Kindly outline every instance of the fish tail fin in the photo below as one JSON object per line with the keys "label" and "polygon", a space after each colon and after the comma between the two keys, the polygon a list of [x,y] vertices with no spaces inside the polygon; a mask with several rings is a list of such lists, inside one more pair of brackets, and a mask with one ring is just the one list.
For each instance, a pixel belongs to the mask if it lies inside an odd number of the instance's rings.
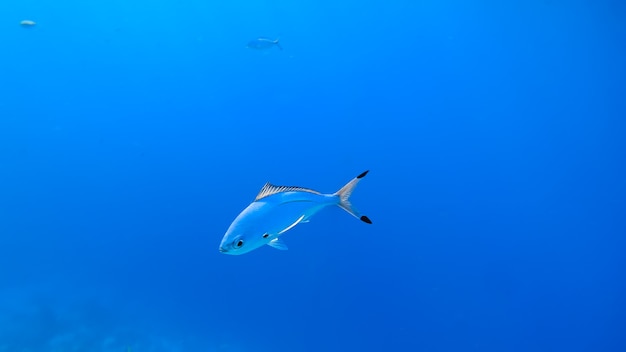
{"label": "fish tail fin", "polygon": [[275,45],[281,50],[283,50],[282,46],[279,44],[279,39],[277,38],[274,42]]}
{"label": "fish tail fin", "polygon": [[361,215],[351,203],[349,199],[354,189],[358,183],[362,178],[366,176],[369,171],[369,169],[356,177],[349,182],[345,185],[338,191],[333,194],[340,197],[339,207],[340,207],[352,215],[364,222],[370,224],[372,223],[370,219],[365,215]]}

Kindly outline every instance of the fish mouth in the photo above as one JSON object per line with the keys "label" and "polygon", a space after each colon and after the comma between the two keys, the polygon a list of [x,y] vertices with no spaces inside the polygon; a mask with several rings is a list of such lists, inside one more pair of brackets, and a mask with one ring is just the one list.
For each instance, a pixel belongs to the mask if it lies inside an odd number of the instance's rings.
{"label": "fish mouth", "polygon": [[219,247],[219,252],[224,253],[225,253],[228,251],[224,248],[222,247]]}

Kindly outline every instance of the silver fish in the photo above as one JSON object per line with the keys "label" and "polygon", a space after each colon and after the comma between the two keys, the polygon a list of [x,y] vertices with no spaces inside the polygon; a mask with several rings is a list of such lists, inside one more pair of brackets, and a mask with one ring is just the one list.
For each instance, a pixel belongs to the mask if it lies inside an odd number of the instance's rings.
{"label": "silver fish", "polygon": [[283,50],[279,43],[279,39],[277,39],[273,40],[268,38],[262,37],[260,37],[256,39],[249,42],[248,41],[247,47],[251,49],[262,50],[270,49],[274,46],[278,47],[281,50]]}
{"label": "silver fish", "polygon": [[287,247],[279,237],[300,223],[308,222],[313,215],[325,208],[331,206],[338,206],[365,223],[372,224],[371,220],[366,215],[361,215],[352,205],[349,200],[352,193],[357,184],[369,171],[365,171],[353,179],[336,192],[332,194],[324,194],[307,188],[292,186],[278,186],[266,183],[252,203],[239,214],[231,224],[221,241],[219,251],[226,254],[237,255],[244,254],[266,245],[285,251]]}

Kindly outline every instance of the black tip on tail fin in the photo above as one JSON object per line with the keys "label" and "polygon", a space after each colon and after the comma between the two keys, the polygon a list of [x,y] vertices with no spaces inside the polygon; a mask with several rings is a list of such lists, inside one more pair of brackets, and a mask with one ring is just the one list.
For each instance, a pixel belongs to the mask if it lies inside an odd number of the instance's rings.
{"label": "black tip on tail fin", "polygon": [[361,215],[360,220],[368,224],[372,224],[372,221],[366,216],[362,216]]}
{"label": "black tip on tail fin", "polygon": [[346,211],[353,216],[362,221],[366,223],[371,224],[371,220],[366,216],[362,216],[352,205],[349,199],[354,189],[359,182],[361,178],[365,177],[369,170],[363,172],[355,178],[350,181],[346,184],[338,191],[334,193],[335,196],[339,196],[339,202],[337,205]]}

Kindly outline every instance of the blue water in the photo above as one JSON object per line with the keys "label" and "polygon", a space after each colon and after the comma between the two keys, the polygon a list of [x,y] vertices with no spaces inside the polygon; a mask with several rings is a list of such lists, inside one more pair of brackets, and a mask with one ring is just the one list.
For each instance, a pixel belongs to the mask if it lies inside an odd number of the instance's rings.
{"label": "blue water", "polygon": [[[626,6],[620,1],[363,1],[23,0],[0,3],[0,352],[70,351],[238,351],[626,351],[626,121]],[[368,168],[370,172],[353,194],[353,203],[374,222],[368,226],[338,209],[329,209],[285,234],[288,252],[265,247],[239,257],[218,253],[219,242],[231,222],[267,181],[331,192]],[[284,50],[251,51],[245,44],[261,36],[279,39]],[[38,23],[29,29],[19,25],[26,19]]]}

